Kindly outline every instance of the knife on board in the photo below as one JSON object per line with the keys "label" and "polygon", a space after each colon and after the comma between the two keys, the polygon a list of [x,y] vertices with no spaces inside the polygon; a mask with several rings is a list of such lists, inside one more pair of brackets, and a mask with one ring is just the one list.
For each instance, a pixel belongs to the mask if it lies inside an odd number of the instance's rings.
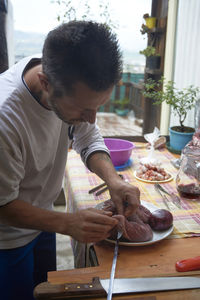
{"label": "knife on board", "polygon": [[[176,290],[195,289],[200,289],[200,276],[180,276],[174,277],[154,277],[132,278],[115,278],[115,284],[113,288],[113,294],[129,294],[149,292],[162,291]],[[40,284],[35,288],[34,293],[34,297],[37,299],[46,299],[50,300],[57,299],[63,297],[63,299],[77,299],[97,297],[106,297],[109,289],[109,279],[100,279],[96,276],[91,283],[75,283],[57,284],[53,284],[46,282]]]}

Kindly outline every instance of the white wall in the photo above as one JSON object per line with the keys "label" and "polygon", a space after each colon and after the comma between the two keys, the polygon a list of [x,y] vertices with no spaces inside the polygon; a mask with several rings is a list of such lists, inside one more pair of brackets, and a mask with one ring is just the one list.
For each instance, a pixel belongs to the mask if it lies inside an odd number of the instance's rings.
{"label": "white wall", "polygon": [[[176,38],[176,30],[177,18],[178,4],[178,0],[168,0],[168,16],[167,23],[166,40],[165,51],[164,70],[164,74],[163,74],[166,81],[170,81],[173,79],[174,73],[175,48]],[[168,129],[169,129],[170,117],[171,109],[170,111],[170,106],[164,102],[163,102],[161,106],[161,116],[160,127],[160,131],[162,135],[167,135],[169,134]]]}
{"label": "white wall", "polygon": [[[177,28],[176,35],[175,51],[174,80],[177,88],[183,88],[187,87],[192,84],[200,87],[200,27],[200,0],[179,0],[178,3]],[[194,126],[194,110],[189,113],[185,123],[186,126]],[[170,121],[170,126],[177,125],[177,118],[171,114]]]}

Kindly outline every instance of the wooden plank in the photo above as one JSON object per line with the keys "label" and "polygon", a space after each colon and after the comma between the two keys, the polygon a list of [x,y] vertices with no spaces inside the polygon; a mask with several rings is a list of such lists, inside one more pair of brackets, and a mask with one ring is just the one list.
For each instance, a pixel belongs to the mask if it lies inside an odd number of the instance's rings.
{"label": "wooden plank", "polygon": [[142,94],[142,92],[143,86],[141,84],[137,84],[133,83],[132,86],[132,92],[130,98],[130,109],[132,108],[135,114],[135,117],[141,119],[143,119],[144,115],[144,98]]}
{"label": "wooden plank", "polygon": [[115,99],[119,100],[120,98],[120,89],[121,85],[116,85],[115,88],[115,95],[114,99]]}
{"label": "wooden plank", "polygon": [[[145,82],[149,78],[156,79],[154,80],[159,80],[163,73],[164,67],[165,48],[166,34],[166,29],[168,9],[168,0],[152,0],[152,4],[151,15],[152,16],[157,18],[156,30],[148,35],[148,44],[156,48],[156,52],[161,55],[161,64],[159,70],[146,70],[145,75]],[[159,128],[160,126],[160,111],[161,113],[160,105],[154,105],[152,100],[145,98],[144,105],[144,111],[143,134],[147,133],[152,132],[155,126]]]}

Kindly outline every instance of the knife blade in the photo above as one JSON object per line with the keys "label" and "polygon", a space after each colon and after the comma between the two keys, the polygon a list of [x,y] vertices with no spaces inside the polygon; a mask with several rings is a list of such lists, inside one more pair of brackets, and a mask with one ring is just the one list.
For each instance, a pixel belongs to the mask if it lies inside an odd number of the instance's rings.
{"label": "knife blade", "polygon": [[123,232],[119,230],[118,230],[116,242],[114,250],[114,254],[113,259],[111,271],[110,278],[108,291],[107,300],[111,300],[112,298],[112,294],[114,283],[115,272],[117,260],[118,252],[119,243],[119,239],[121,238]]}
{"label": "knife blade", "polygon": [[[175,290],[196,289],[200,289],[200,276],[180,276],[176,277],[155,277],[133,278],[115,278],[115,284],[113,288],[113,294],[129,294],[149,292],[164,291]],[[37,299],[47,299],[49,300],[64,297],[64,299],[80,299],[88,297],[88,298],[101,297],[106,297],[106,293],[108,293],[110,279],[100,279],[96,276],[91,283],[76,283],[56,284],[52,284],[48,282],[44,282],[36,286],[34,290],[34,297]]]}
{"label": "knife blade", "polygon": [[[197,288],[200,288],[200,277],[180,276],[182,277],[162,277],[140,278],[116,278],[115,281],[115,285],[113,289],[113,294],[128,293],[134,293],[149,292],[156,291],[177,290]],[[99,281],[104,289],[104,290],[108,291],[108,280],[103,280],[103,279]]]}

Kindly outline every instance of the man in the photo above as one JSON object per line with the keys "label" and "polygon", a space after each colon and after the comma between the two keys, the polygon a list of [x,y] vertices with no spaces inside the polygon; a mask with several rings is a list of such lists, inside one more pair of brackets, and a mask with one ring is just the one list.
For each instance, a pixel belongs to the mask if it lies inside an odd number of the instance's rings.
{"label": "man", "polygon": [[137,188],[121,180],[117,174],[111,162],[108,150],[105,146],[95,121],[98,108],[109,100],[113,87],[120,80],[121,66],[121,57],[116,37],[103,25],[91,22],[74,21],[62,25],[49,33],[44,44],[42,58],[35,56],[24,59],[0,76],[0,100],[1,104],[0,119],[0,264],[0,282],[1,298],[5,300],[22,299],[26,300],[33,299],[32,292],[35,285],[46,280],[47,271],[56,270],[55,257],[55,232],[68,235],[81,242],[97,242],[108,237],[111,229],[116,225],[117,221],[108,213],[93,209],[83,210],[73,214],[52,211],[52,207],[61,190],[62,181],[67,157],[67,150],[73,138],[73,147],[81,156],[83,161],[91,171],[95,173],[105,181],[108,186],[111,197],[117,207],[118,213],[128,215],[139,205],[139,192]]}

